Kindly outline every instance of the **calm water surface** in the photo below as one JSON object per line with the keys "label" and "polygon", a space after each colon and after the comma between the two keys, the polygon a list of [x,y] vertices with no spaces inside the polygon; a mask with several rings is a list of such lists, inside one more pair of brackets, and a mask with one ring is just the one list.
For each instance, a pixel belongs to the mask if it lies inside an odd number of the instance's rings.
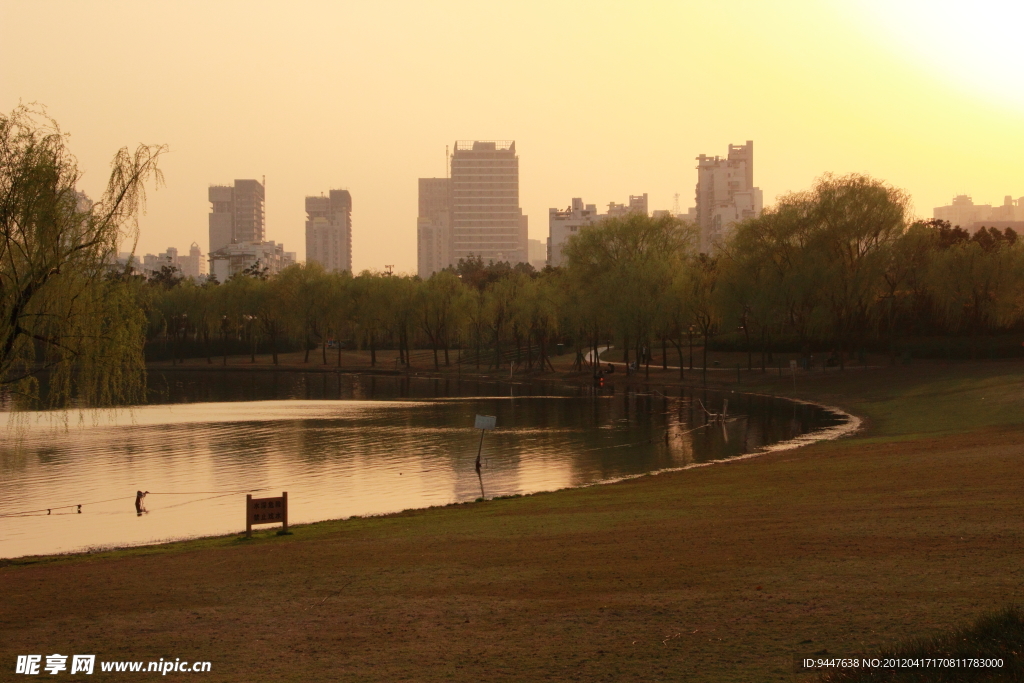
{"label": "calm water surface", "polygon": [[[114,413],[70,414],[66,425],[53,413],[23,415],[21,427],[5,431],[0,456],[0,558],[59,552],[235,532],[244,529],[245,490],[257,497],[288,491],[292,524],[466,501],[487,497],[559,489],[748,453],[843,420],[815,407],[770,398],[652,388],[624,393],[599,393],[584,387],[289,372],[181,372],[151,373],[150,404]],[[475,414],[496,415],[498,428],[484,436],[482,476],[478,479],[474,466],[481,434],[472,428]],[[724,426],[708,425],[699,401],[713,411],[720,411],[728,399],[730,420]],[[135,490],[150,490],[144,515],[135,514]],[[83,504],[82,512],[61,506]]]}

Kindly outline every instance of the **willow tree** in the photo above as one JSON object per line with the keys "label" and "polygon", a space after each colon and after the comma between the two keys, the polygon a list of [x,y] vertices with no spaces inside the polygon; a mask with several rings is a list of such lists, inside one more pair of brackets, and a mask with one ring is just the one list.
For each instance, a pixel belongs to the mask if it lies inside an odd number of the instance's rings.
{"label": "willow tree", "polygon": [[119,245],[137,239],[138,215],[144,204],[144,182],[162,180],[157,162],[165,147],[140,145],[134,153],[123,147],[114,157],[106,190],[98,202],[92,203],[76,188],[82,175],[67,145],[67,137],[46,113],[23,106],[0,118],[0,388],[15,397],[17,407],[27,406],[39,396],[39,377],[48,376],[50,407],[66,406],[74,397],[80,405],[105,406],[141,400],[145,385],[143,349],[146,320],[135,300],[130,276],[113,270]]}
{"label": "willow tree", "polygon": [[852,345],[863,345],[870,326],[874,303],[884,292],[884,275],[894,243],[902,236],[906,228],[909,198],[906,192],[864,175],[854,174],[842,177],[826,175],[819,179],[812,190],[814,231],[811,244],[819,264],[828,264],[827,276],[823,278],[822,294],[828,311],[831,330],[839,353],[840,367],[844,366],[844,352]]}
{"label": "willow tree", "polygon": [[621,217],[609,218],[572,236],[563,251],[570,276],[580,280],[589,294],[607,308],[612,325],[623,342],[623,361],[629,363],[631,341],[635,349],[634,358],[642,360],[640,351],[645,344],[649,345],[660,313],[664,308],[674,272],[692,244],[693,234],[687,226],[672,217],[652,218],[636,213]]}

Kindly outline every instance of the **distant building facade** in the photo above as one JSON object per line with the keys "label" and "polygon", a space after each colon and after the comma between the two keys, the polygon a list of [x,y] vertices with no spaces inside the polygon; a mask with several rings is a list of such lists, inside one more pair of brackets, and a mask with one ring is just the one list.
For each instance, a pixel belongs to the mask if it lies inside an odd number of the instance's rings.
{"label": "distant building facade", "polygon": [[729,236],[732,226],[741,221],[759,216],[762,210],[763,198],[761,190],[753,185],[753,141],[748,141],[743,145],[729,145],[728,158],[712,157],[702,154],[698,158],[698,176],[694,208],[688,215],[695,217],[700,239],[700,250],[707,254],[717,249]]}
{"label": "distant building facade", "polygon": [[528,261],[528,226],[519,204],[519,162],[514,141],[456,141],[451,158],[451,257],[453,262],[472,256],[480,257],[486,262],[506,261],[514,264]]}
{"label": "distant building facade", "polygon": [[528,239],[528,253],[530,265],[536,270],[541,270],[546,266],[547,260],[547,254],[546,245],[544,241],[533,239]]}
{"label": "distant building facade", "polygon": [[948,221],[953,227],[960,227],[973,234],[982,227],[992,227],[1002,230],[1009,227],[1020,233],[1024,227],[1024,196],[1015,200],[1009,195],[1005,196],[1003,206],[993,206],[988,204],[976,205],[969,195],[957,195],[950,205],[933,208],[933,219]]}
{"label": "distant building facade", "polygon": [[266,268],[269,275],[277,274],[286,267],[296,262],[295,252],[284,252],[284,245],[266,240],[265,211],[265,187],[262,182],[251,179],[236,180],[232,186],[210,186],[208,196],[211,206],[209,221],[210,249],[208,255],[209,275],[223,282],[257,263]]}
{"label": "distant building facade", "polygon": [[260,268],[267,268],[267,275],[274,275],[296,262],[296,252],[284,252],[284,244],[277,244],[273,241],[256,243],[242,242],[228,245],[209,254],[210,274],[220,282],[224,282],[245,270],[251,268],[258,263]]}
{"label": "distant building facade", "polygon": [[337,272],[344,271],[352,272],[352,225],[351,221],[352,201],[350,193],[346,190],[330,190],[328,196],[306,196],[305,201],[305,208],[307,216],[305,236],[306,242],[306,259],[308,263],[318,262],[327,270]]}
{"label": "distant building facade", "polygon": [[595,204],[584,204],[582,198],[573,198],[569,207],[563,210],[549,208],[549,234],[546,247],[547,265],[558,267],[564,264],[563,250],[570,237],[584,228],[595,225],[601,221],[610,217],[621,217],[634,213],[648,216],[648,194],[639,195],[630,195],[628,204],[609,202],[607,214],[600,214]]}
{"label": "distant building facade", "polygon": [[197,279],[199,279],[207,274],[207,263],[197,242],[193,242],[190,247],[188,256],[182,256],[178,258],[178,267],[183,277]]}
{"label": "distant building facade", "polygon": [[481,257],[485,263],[506,261],[513,264],[529,262],[528,222],[519,205],[519,166],[514,141],[457,141],[450,157],[450,178],[419,178],[419,210],[417,220],[417,271],[421,279],[470,257]]}
{"label": "distant building facade", "polygon": [[451,250],[451,182],[449,178],[419,178],[418,183],[417,254],[417,274],[425,280],[435,273],[453,264]]}
{"label": "distant building facade", "polygon": [[160,272],[164,266],[178,268],[178,262],[177,249],[170,247],[166,251],[157,255],[151,254],[145,254],[142,258],[142,269],[144,276],[149,277]]}
{"label": "distant building facade", "polygon": [[609,203],[608,208],[607,216],[623,216],[632,213],[639,213],[645,216],[649,216],[648,203],[648,196],[645,192],[643,195],[630,195],[628,204],[618,204],[614,202]]}
{"label": "distant building facade", "polygon": [[213,252],[230,244],[243,242],[260,243],[265,239],[265,189],[263,184],[256,180],[235,180],[233,186],[211,186],[208,191],[208,198],[212,205],[209,221],[209,251]]}
{"label": "distant building facade", "polygon": [[584,205],[582,198],[573,198],[570,206],[563,210],[555,208],[549,208],[549,234],[546,247],[546,264],[555,267],[563,265],[564,260],[562,251],[571,236],[575,234],[582,228],[596,224],[600,218],[599,213],[595,204]]}

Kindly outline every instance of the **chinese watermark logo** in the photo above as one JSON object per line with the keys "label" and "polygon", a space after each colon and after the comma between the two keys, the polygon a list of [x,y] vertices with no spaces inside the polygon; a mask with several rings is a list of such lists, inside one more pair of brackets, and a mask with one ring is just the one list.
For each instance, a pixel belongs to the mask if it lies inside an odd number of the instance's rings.
{"label": "chinese watermark logo", "polygon": [[[19,674],[34,675],[40,674],[42,655],[18,655],[15,673]],[[80,673],[89,675],[93,673],[96,655],[72,655],[70,674]],[[68,670],[67,662],[68,656],[55,653],[47,656],[45,666],[42,666],[42,670],[52,675]]]}

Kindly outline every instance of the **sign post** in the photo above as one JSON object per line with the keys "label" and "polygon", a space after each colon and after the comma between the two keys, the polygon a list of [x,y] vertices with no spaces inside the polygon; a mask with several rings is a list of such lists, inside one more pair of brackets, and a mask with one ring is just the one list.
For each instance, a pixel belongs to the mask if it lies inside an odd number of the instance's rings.
{"label": "sign post", "polygon": [[475,466],[476,472],[480,481],[481,497],[485,497],[482,481],[481,462],[482,446],[485,432],[496,428],[496,416],[475,415],[475,429],[481,429],[481,434]]}
{"label": "sign post", "polygon": [[247,494],[246,505],[246,537],[251,538],[252,524],[266,524],[283,523],[281,534],[288,534],[288,492],[283,492],[281,497],[265,498],[253,498],[251,494]]}

